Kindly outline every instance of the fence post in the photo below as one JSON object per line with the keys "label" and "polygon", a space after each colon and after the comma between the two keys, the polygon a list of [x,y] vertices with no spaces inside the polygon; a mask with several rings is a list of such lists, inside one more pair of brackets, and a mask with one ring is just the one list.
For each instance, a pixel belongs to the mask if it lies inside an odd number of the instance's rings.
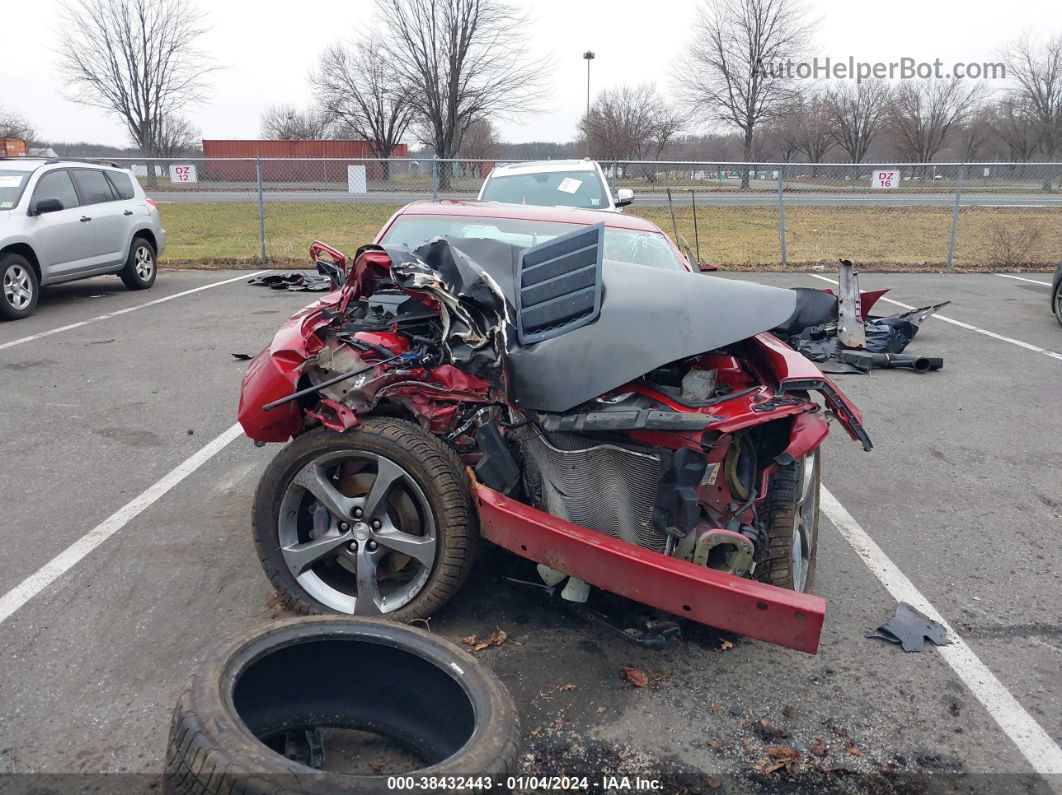
{"label": "fence post", "polygon": [[434,154],[432,162],[432,200],[438,200],[438,181],[439,177],[438,168],[438,156]]}
{"label": "fence post", "polygon": [[952,216],[947,257],[947,268],[951,269],[953,266],[954,252],[956,243],[958,219],[959,217],[961,196],[964,178],[965,164],[960,164],[956,182],[955,197]]}
{"label": "fence post", "polygon": [[265,230],[264,195],[263,194],[263,176],[262,165],[260,157],[256,157],[256,175],[258,202],[259,236],[260,248],[260,259],[263,263],[267,261]]}
{"label": "fence post", "polygon": [[784,189],[784,165],[780,164],[777,173],[777,184],[779,215],[779,228],[781,259],[781,264],[787,267],[787,252],[785,222]]}

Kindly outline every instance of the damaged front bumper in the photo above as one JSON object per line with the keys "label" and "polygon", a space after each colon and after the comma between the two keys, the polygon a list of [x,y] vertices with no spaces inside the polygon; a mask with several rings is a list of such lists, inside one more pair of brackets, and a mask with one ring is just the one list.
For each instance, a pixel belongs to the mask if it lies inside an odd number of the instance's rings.
{"label": "damaged front bumper", "polygon": [[551,515],[513,499],[472,479],[471,486],[483,536],[501,547],[613,593],[707,625],[812,654],[817,651],[826,608],[825,598],[780,588],[677,559],[602,534]]}

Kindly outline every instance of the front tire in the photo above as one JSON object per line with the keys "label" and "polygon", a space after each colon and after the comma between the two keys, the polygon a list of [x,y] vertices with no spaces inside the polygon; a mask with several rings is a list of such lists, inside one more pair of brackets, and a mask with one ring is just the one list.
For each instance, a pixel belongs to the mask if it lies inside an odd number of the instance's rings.
{"label": "front tire", "polygon": [[126,287],[132,290],[142,290],[150,288],[154,284],[157,273],[157,255],[154,247],[149,240],[142,237],[134,237],[126,263],[119,275]]}
{"label": "front tire", "polygon": [[769,542],[767,548],[757,550],[756,578],[763,582],[796,591],[810,592],[814,583],[817,553],[821,475],[821,450],[817,449],[777,471],[770,479],[770,499],[767,526]]}
{"label": "front tire", "polygon": [[11,253],[0,257],[0,317],[10,320],[18,320],[27,317],[33,313],[36,307],[39,295],[39,285],[35,271],[30,262],[23,255]]}
{"label": "front tire", "polygon": [[340,434],[321,427],[306,433],[287,446],[268,466],[255,493],[252,530],[261,565],[287,607],[300,614],[340,613],[382,617],[403,622],[427,618],[452,598],[470,571],[478,533],[463,467],[449,447],[411,422],[388,418],[369,418],[359,427]]}
{"label": "front tire", "polygon": [[1054,313],[1060,325],[1062,325],[1062,281],[1061,279],[1055,288],[1052,302]]}

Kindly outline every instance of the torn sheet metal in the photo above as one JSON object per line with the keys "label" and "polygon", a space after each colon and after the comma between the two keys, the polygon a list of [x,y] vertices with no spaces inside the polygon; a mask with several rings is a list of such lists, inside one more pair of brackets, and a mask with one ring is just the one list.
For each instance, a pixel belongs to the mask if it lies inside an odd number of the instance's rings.
{"label": "torn sheet metal", "polygon": [[332,289],[329,276],[293,271],[285,273],[272,273],[262,276],[257,276],[248,280],[248,285],[263,286],[278,290],[286,290],[302,292],[325,292]]}
{"label": "torn sheet metal", "polygon": [[905,602],[900,602],[897,606],[895,615],[877,629],[865,635],[870,638],[878,638],[900,645],[905,652],[920,652],[923,648],[926,637],[939,647],[952,644],[944,627]]}

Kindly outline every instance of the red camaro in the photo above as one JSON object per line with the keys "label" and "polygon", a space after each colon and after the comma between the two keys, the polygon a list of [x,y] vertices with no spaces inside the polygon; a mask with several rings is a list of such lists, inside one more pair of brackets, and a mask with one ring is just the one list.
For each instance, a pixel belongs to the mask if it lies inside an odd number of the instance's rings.
{"label": "red camaro", "polygon": [[402,208],[352,262],[321,243],[311,249],[319,269],[331,275],[337,289],[289,319],[252,363],[244,380],[238,416],[249,437],[264,442],[291,442],[272,460],[259,485],[254,504],[254,537],[265,570],[290,607],[305,613],[335,611],[410,620],[427,616],[451,599],[471,567],[479,535],[538,563],[543,580],[578,602],[595,586],[684,618],[809,652],[817,650],[826,601],[808,593],[815,567],[821,444],[829,430],[823,404],[853,438],[870,448],[858,411],[817,367],[771,334],[798,314],[797,292],[693,273],[680,252],[655,225],[637,217],[571,209],[470,202],[422,202]]}

